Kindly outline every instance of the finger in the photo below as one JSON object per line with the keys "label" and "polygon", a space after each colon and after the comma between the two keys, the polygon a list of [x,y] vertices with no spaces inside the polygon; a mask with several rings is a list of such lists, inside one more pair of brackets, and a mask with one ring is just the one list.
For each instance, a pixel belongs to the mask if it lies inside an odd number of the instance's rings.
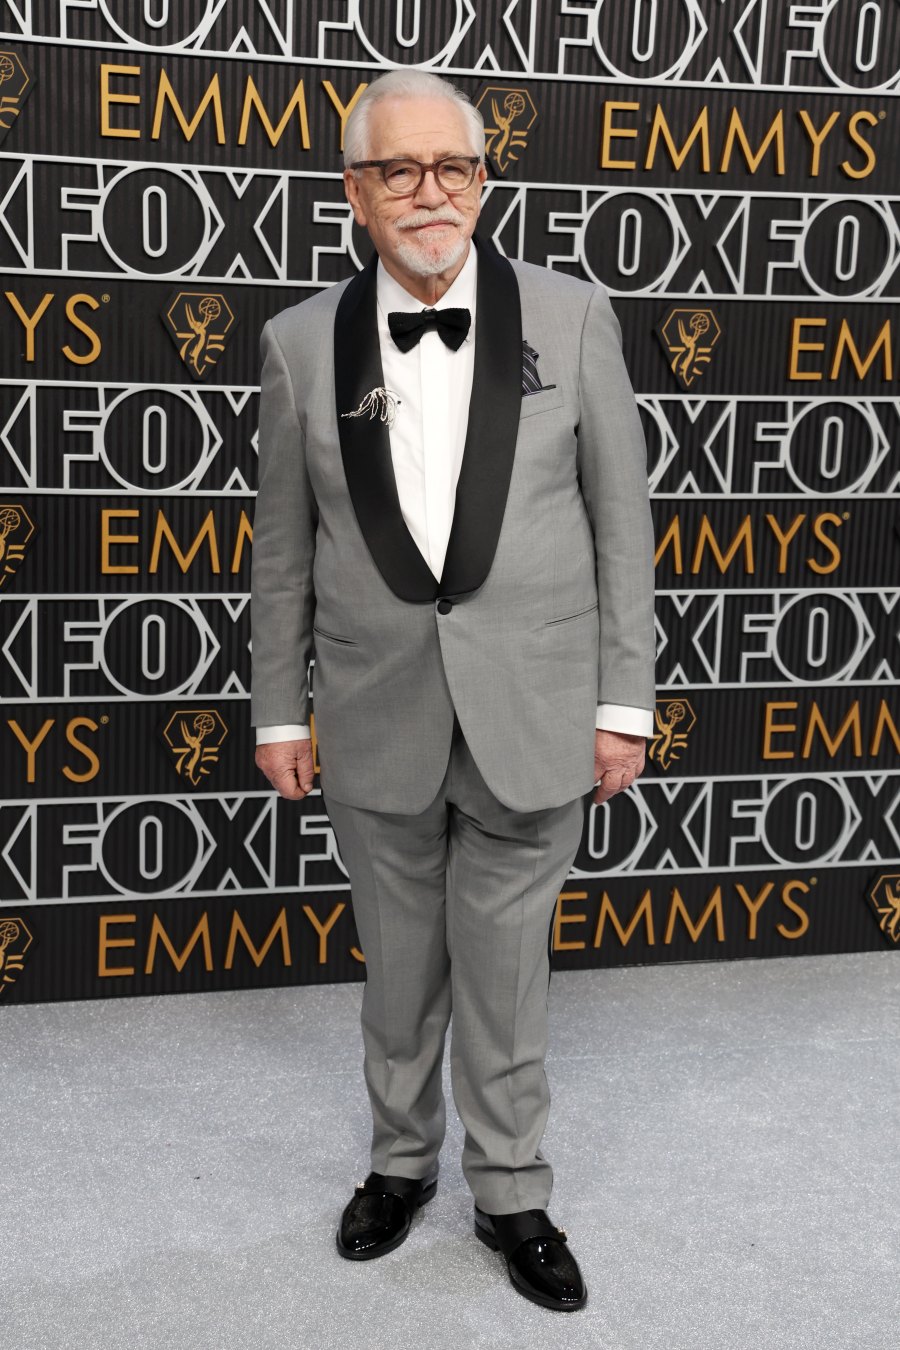
{"label": "finger", "polygon": [[305,753],[301,752],[298,756],[296,770],[296,775],[305,795],[313,789],[314,773],[313,759],[311,752]]}
{"label": "finger", "polygon": [[602,776],[594,797],[595,803],[600,804],[609,800],[615,795],[630,785],[633,779],[629,777],[626,771],[619,769],[612,769],[606,771]]}
{"label": "finger", "polygon": [[298,782],[296,772],[292,769],[280,768],[272,773],[270,781],[279,794],[289,800],[301,800],[309,790],[302,787]]}

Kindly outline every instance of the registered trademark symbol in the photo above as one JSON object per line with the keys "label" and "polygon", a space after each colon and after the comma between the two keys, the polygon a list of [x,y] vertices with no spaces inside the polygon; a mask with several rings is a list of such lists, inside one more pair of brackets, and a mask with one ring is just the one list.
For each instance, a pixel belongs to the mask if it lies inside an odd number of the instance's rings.
{"label": "registered trademark symbol", "polygon": [[109,716],[105,714],[101,716],[99,720],[102,725],[107,725],[109,722]]}
{"label": "registered trademark symbol", "polygon": [[844,511],[842,514],[844,520],[846,521],[850,519],[850,514],[848,511]]}
{"label": "registered trademark symbol", "polygon": [[880,120],[884,120],[887,115],[885,110],[881,110],[878,115]]}
{"label": "registered trademark symbol", "polygon": [[817,877],[812,877],[811,876],[809,885],[816,885],[818,880]]}
{"label": "registered trademark symbol", "polygon": [[104,293],[101,297],[102,303],[109,303],[110,299],[110,294]]}

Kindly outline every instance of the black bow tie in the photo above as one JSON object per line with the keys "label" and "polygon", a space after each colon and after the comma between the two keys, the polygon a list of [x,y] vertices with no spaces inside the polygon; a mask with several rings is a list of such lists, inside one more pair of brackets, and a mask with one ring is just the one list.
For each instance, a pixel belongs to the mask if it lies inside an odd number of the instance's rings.
{"label": "black bow tie", "polygon": [[471,324],[470,310],[463,308],[446,308],[442,309],[426,308],[419,312],[392,312],[388,314],[388,324],[393,341],[402,352],[407,352],[417,345],[423,333],[432,328],[436,328],[444,343],[453,350],[458,350],[465,339]]}

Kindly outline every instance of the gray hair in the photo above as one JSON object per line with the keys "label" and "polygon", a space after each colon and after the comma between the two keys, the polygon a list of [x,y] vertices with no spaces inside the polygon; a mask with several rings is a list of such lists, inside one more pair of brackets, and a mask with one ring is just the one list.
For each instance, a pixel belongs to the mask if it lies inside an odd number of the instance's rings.
{"label": "gray hair", "polygon": [[390,98],[421,98],[444,99],[453,103],[462,110],[470,135],[471,151],[483,159],[485,148],[484,122],[481,113],[471,102],[466,94],[444,78],[419,69],[395,69],[378,77],[368,86],[355,105],[347,119],[344,134],[344,163],[346,167],[369,156],[369,119],[372,108],[377,102]]}

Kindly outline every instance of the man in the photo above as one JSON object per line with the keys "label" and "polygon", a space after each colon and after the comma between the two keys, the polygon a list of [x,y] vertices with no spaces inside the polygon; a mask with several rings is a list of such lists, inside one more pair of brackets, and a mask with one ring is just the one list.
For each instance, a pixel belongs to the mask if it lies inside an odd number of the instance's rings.
{"label": "man", "polygon": [[550,929],[555,902],[581,840],[586,792],[605,802],[640,773],[653,704],[652,542],[643,437],[621,354],[618,326],[602,288],[505,258],[473,236],[486,174],[481,116],[449,82],[420,71],[394,71],[371,84],[347,121],[344,184],[357,224],[367,228],[377,255],[359,275],[277,316],[265,326],[253,572],[253,706],[258,765],[283,796],[300,800],[313,786],[306,671],[314,648],[315,711],[323,796],[349,878],[367,974],[363,1003],[364,1070],[373,1114],[372,1171],[343,1211],[336,1246],[349,1260],[377,1257],[405,1241],[413,1213],[434,1195],[445,1120],[440,1064],[452,1009],[452,1091],[466,1132],[462,1166],[475,1200],[475,1233],[504,1256],[516,1290],[547,1308],[573,1309],[586,1302],[585,1284],[563,1233],[546,1216],[553,1174],[539,1147],[550,1104],[545,1072]]}

